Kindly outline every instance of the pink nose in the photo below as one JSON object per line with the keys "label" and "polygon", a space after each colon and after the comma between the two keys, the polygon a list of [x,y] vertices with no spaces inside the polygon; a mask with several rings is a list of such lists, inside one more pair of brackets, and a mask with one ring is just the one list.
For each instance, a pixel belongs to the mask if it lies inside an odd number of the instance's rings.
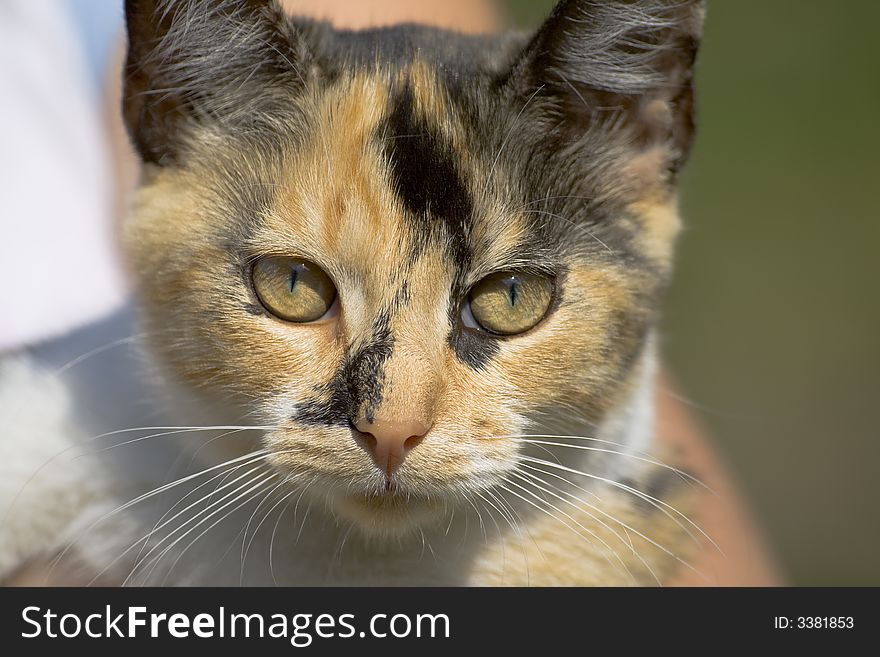
{"label": "pink nose", "polygon": [[376,466],[389,478],[403,462],[408,452],[419,444],[429,429],[424,423],[416,420],[394,420],[377,417],[370,421],[364,418],[353,424],[361,435],[362,440],[358,441],[371,456]]}

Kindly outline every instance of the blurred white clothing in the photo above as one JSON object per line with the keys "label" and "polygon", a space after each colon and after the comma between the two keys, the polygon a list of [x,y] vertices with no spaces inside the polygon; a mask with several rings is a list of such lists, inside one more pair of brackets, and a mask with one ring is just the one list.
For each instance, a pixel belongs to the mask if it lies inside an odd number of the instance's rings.
{"label": "blurred white clothing", "polygon": [[100,109],[100,100],[94,93],[74,26],[62,0],[3,0],[0,4],[0,174],[0,351],[10,350],[56,336],[115,311],[127,294],[116,256],[116,222],[112,212],[113,179]]}

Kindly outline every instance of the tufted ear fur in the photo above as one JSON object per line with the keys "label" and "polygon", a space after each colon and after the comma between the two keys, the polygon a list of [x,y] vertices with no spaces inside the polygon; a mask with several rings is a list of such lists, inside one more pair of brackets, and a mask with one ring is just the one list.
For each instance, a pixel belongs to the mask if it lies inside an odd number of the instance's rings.
{"label": "tufted ear fur", "polygon": [[521,100],[535,96],[544,110],[552,115],[552,132],[567,143],[578,140],[592,128],[600,125],[624,132],[628,145],[639,152],[660,146],[663,152],[658,176],[674,176],[687,157],[694,130],[693,66],[702,26],[703,4],[701,0],[562,0],[520,55],[505,83]]}
{"label": "tufted ear fur", "polygon": [[128,46],[124,81],[123,114],[131,139],[144,161],[163,165],[174,164],[179,158],[186,132],[194,125],[210,123],[221,124],[228,129],[244,129],[283,114],[290,98],[290,90],[303,85],[309,66],[309,55],[301,39],[274,0],[125,0]]}

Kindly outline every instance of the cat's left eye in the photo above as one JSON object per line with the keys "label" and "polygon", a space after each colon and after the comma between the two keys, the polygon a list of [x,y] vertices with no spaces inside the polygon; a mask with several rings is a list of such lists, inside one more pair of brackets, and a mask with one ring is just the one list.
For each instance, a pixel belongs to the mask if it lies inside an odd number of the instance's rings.
{"label": "cat's left eye", "polygon": [[325,315],[332,306],[336,296],[336,288],[326,273],[313,263],[300,259],[288,257],[267,256],[259,259],[254,263],[252,274],[253,287],[263,306],[274,315],[287,321],[301,323],[316,321]]}
{"label": "cat's left eye", "polygon": [[481,328],[493,334],[506,336],[523,333],[538,324],[545,316],[550,308],[554,291],[554,283],[552,278],[546,275],[518,272],[500,272],[486,277],[479,282],[471,289],[464,309],[463,320],[467,326],[472,320]]}

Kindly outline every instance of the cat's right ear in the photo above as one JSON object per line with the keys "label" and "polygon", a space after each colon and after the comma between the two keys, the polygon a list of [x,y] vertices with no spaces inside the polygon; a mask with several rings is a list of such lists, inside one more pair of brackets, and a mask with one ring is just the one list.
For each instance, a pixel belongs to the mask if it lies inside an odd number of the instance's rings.
{"label": "cat's right ear", "polygon": [[234,130],[246,129],[289,107],[290,92],[304,85],[310,66],[310,58],[307,48],[275,0],[125,0],[128,46],[124,75],[123,116],[130,136],[143,161],[163,165],[177,163],[188,130],[199,124],[218,124]]}

